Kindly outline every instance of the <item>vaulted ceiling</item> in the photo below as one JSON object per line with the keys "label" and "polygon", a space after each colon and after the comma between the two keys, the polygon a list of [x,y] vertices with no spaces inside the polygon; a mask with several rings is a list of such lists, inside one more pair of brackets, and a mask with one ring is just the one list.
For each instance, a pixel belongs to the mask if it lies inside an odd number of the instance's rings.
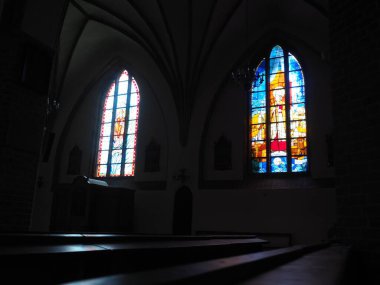
{"label": "vaulted ceiling", "polygon": [[[61,29],[55,29],[61,32],[57,48],[58,58],[55,74],[55,93],[61,94],[71,74],[77,74],[85,65],[88,70],[96,69],[97,59],[113,50],[124,49],[125,53],[140,60],[141,65],[146,66],[140,70],[155,69],[160,75],[167,85],[175,104],[182,128],[186,128],[190,120],[194,105],[200,100],[211,103],[211,99],[206,97],[216,92],[232,68],[247,60],[247,55],[253,51],[268,34],[282,33],[301,42],[318,54],[328,51],[328,0],[148,0],[69,0],[65,9],[65,17]],[[141,50],[141,56],[135,55]],[[131,58],[131,65],[136,64]]]}

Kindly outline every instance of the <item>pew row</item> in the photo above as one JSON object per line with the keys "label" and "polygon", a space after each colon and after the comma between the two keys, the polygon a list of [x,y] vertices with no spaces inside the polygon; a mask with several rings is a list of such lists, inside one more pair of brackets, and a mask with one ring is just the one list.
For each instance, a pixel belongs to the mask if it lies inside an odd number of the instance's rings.
{"label": "pew row", "polygon": [[77,234],[61,235],[63,234],[43,235],[39,234],[17,235],[0,235],[0,268],[2,276],[13,279],[14,283],[25,283],[52,284],[125,272],[133,272],[158,268],[164,266],[171,266],[221,257],[231,256],[261,250],[262,246],[267,241],[251,236],[157,236]]}
{"label": "pew row", "polygon": [[275,285],[279,284],[288,285],[303,285],[307,284],[324,285],[340,284],[342,278],[350,248],[346,246],[338,245],[317,245],[305,246],[299,245],[286,248],[253,253],[192,263],[188,264],[146,271],[142,271],[128,274],[121,274],[67,283],[71,285],[99,285],[103,284],[114,285],[128,284],[132,285],[137,284],[141,285],[156,284],[224,284],[257,285]]}

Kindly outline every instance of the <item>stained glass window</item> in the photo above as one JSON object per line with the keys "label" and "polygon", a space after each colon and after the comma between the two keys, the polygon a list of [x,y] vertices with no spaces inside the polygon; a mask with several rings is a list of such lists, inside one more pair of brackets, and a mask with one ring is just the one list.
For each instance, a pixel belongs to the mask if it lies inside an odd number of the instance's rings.
{"label": "stained glass window", "polygon": [[256,70],[257,74],[263,76],[263,81],[254,82],[250,93],[251,101],[250,124],[251,168],[253,173],[275,173],[306,172],[308,168],[307,135],[307,129],[304,78],[301,66],[297,59],[291,54],[277,44],[270,52],[267,57],[260,62]]}
{"label": "stained glass window", "polygon": [[139,106],[140,96],[138,84],[134,78],[128,71],[124,70],[110,85],[104,100],[97,155],[96,174],[97,177],[134,176],[135,169],[136,143],[138,126]]}

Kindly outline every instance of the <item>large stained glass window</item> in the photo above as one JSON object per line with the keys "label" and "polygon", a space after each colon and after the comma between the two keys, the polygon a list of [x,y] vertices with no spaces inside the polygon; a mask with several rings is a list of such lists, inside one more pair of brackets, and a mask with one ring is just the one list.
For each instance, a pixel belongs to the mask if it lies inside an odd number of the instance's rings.
{"label": "large stained glass window", "polygon": [[306,172],[308,168],[307,140],[304,78],[301,66],[298,61],[293,55],[277,45],[270,51],[269,55],[260,62],[256,71],[257,75],[262,75],[264,80],[252,83],[251,96],[250,131],[251,160],[253,173],[277,173]]}
{"label": "large stained glass window", "polygon": [[101,177],[134,176],[136,151],[136,144],[138,124],[139,106],[140,97],[138,85],[136,81],[125,69],[111,84],[104,100],[97,155],[96,176]]}

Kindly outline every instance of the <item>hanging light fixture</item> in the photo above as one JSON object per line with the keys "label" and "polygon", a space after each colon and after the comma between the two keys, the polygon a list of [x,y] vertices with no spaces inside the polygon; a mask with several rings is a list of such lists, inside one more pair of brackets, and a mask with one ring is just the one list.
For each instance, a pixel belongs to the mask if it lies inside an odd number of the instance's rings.
{"label": "hanging light fixture", "polygon": [[[232,71],[232,79],[237,83],[243,87],[246,92],[250,91],[252,87],[256,87],[263,83],[264,81],[264,74],[259,74],[261,73],[256,72],[256,68],[249,64],[245,65],[247,66],[237,68],[235,71]],[[246,46],[248,49],[248,1],[246,0],[246,9],[245,7],[246,15]]]}

